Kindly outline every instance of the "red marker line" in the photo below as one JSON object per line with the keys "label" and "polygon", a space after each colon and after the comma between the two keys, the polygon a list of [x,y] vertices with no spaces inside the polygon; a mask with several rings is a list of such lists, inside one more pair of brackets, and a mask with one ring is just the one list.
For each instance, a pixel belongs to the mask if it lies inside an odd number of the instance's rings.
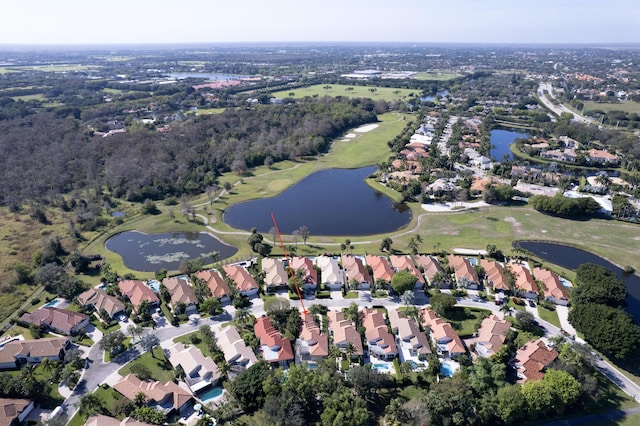
{"label": "red marker line", "polygon": [[271,211],[271,215],[277,235],[284,253],[285,259],[289,268],[289,271],[293,280],[299,299],[301,303],[304,314],[308,314],[304,304],[296,278],[295,273],[293,269],[280,233],[274,214]]}

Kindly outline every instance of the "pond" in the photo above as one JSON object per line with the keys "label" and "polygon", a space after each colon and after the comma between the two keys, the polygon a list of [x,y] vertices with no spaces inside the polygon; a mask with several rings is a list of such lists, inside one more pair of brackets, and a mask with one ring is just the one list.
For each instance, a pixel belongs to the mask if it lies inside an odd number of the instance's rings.
{"label": "pond", "polygon": [[328,169],[313,173],[275,197],[253,200],[232,206],[225,211],[223,218],[224,222],[235,228],[249,230],[255,227],[260,233],[268,233],[273,226],[271,212],[275,216],[281,233],[290,234],[304,225],[308,228],[310,235],[321,236],[355,236],[370,235],[395,231],[411,221],[412,215],[408,205],[395,203],[390,198],[375,190],[365,183],[364,179],[376,170],[375,165],[358,169]]}
{"label": "pond", "polygon": [[439,91],[434,95],[427,96],[423,96],[419,98],[420,102],[428,102],[433,101],[440,97],[444,97],[448,95],[450,91],[445,90],[443,91]]}
{"label": "pond", "polygon": [[640,277],[636,274],[627,274],[620,268],[608,261],[592,253],[579,249],[555,243],[549,243],[530,241],[520,241],[513,243],[547,261],[568,269],[575,270],[580,265],[586,263],[594,263],[605,267],[615,272],[620,279],[625,283],[626,289],[628,294],[626,311],[632,315],[636,324],[640,324]]}
{"label": "pond", "polygon": [[491,146],[490,153],[491,158],[497,161],[501,161],[506,154],[511,160],[513,157],[510,150],[510,146],[516,139],[523,138],[528,138],[530,134],[515,131],[495,129],[490,132],[490,142]]}
{"label": "pond", "polygon": [[232,256],[237,252],[237,248],[227,245],[207,233],[175,233],[147,234],[136,231],[125,231],[109,238],[105,244],[106,248],[117,253],[121,256],[126,267],[133,270],[147,272],[154,272],[162,268],[169,270],[178,270],[180,265],[183,260],[202,258],[205,264],[212,261],[209,255],[213,252],[219,252],[219,261]]}

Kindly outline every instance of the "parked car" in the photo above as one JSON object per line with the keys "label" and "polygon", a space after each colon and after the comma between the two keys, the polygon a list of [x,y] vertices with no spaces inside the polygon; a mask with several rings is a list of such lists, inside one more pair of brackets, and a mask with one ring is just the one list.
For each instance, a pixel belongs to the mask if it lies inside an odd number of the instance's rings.
{"label": "parked car", "polygon": [[535,302],[531,301],[529,301],[529,306],[533,308],[533,307],[537,307],[536,306]]}

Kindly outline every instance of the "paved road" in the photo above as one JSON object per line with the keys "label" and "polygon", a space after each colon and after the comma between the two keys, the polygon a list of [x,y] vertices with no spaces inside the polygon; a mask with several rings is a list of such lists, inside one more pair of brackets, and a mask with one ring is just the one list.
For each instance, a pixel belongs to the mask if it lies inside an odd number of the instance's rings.
{"label": "paved road", "polygon": [[[538,96],[545,107],[549,109],[559,116],[563,113],[568,113],[572,114],[575,120],[584,124],[591,124],[596,125],[598,124],[589,118],[572,111],[568,108],[562,104],[554,104],[548,97],[554,98],[552,85],[549,83],[541,83],[538,88],[537,92]],[[545,90],[549,94],[545,96]]]}

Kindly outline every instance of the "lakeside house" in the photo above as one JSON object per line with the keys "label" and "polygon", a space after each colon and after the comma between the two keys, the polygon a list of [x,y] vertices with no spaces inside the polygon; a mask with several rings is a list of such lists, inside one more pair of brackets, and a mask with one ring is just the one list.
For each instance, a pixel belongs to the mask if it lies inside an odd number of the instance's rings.
{"label": "lakeside house", "polygon": [[211,269],[196,272],[195,276],[205,282],[213,297],[217,298],[222,305],[230,301],[231,293],[231,289],[225,280],[218,271]]}
{"label": "lakeside house", "polygon": [[193,401],[193,396],[191,392],[170,381],[163,384],[158,381],[153,381],[149,380],[145,381],[138,379],[134,374],[128,374],[112,387],[124,396],[132,401],[136,401],[136,396],[140,393],[144,394],[147,400],[146,406],[156,409],[166,414],[173,412],[184,412],[190,406]]}
{"label": "lakeside house", "polygon": [[443,275],[444,271],[439,262],[435,257],[428,255],[415,255],[415,262],[419,268],[422,268],[423,274],[427,281],[430,286],[437,285],[441,287],[448,287],[448,283],[446,281],[442,281],[438,283],[433,282],[437,274]]}
{"label": "lakeside house", "polygon": [[458,335],[450,324],[439,317],[431,309],[422,309],[420,313],[424,328],[429,328],[430,332],[430,336],[437,349],[438,355],[445,357],[455,358],[467,353],[466,348]]}
{"label": "lakeside house", "polygon": [[0,398],[0,426],[14,426],[25,421],[25,420],[34,408],[34,401],[28,399],[10,398]]}
{"label": "lakeside house", "polygon": [[390,261],[392,266],[395,270],[395,272],[403,271],[407,271],[411,274],[416,277],[417,280],[414,289],[418,290],[423,288],[425,284],[425,280],[419,269],[416,266],[412,258],[408,255],[390,255]]}
{"label": "lakeside house", "polygon": [[479,356],[487,358],[499,351],[503,347],[506,337],[506,332],[511,329],[511,324],[507,321],[501,319],[493,313],[490,317],[484,318],[478,331],[478,336],[475,340],[475,351]]}
{"label": "lakeside house", "polygon": [[341,352],[346,353],[347,347],[351,344],[353,350],[351,354],[351,359],[363,356],[364,352],[363,345],[361,337],[352,321],[346,319],[343,311],[332,310],[327,313],[329,330],[333,343]]}
{"label": "lakeside house", "polygon": [[454,270],[455,278],[459,287],[470,289],[477,289],[480,283],[480,280],[474,267],[469,260],[463,257],[450,254],[448,257],[449,264]]}
{"label": "lakeside house", "polygon": [[312,260],[306,257],[302,256],[296,256],[291,259],[291,266],[294,271],[302,271],[302,282],[296,283],[306,292],[312,292],[317,289],[318,281],[318,276],[317,272],[314,267]]}
{"label": "lakeside house", "polygon": [[387,312],[392,333],[396,334],[396,344],[401,351],[403,351],[405,360],[410,357],[417,357],[423,360],[427,355],[432,353],[428,339],[425,333],[421,332],[417,322],[412,318],[405,317],[403,312],[390,308]]}
{"label": "lakeside house", "polygon": [[346,276],[347,282],[350,288],[351,283],[356,283],[358,290],[368,290],[372,282],[371,277],[368,270],[364,264],[361,258],[350,255],[342,255],[341,260]]}
{"label": "lakeside house", "polygon": [[536,279],[540,281],[544,286],[544,299],[553,303],[565,306],[569,304],[569,296],[568,292],[560,280],[558,275],[549,270],[538,267],[535,267],[533,271]]}
{"label": "lakeside house", "polygon": [[180,365],[185,375],[185,381],[192,393],[214,385],[218,382],[221,377],[221,373],[215,363],[211,358],[205,357],[201,351],[195,346],[191,346],[185,347],[182,343],[178,342],[166,349],[165,353],[169,361],[175,370]]}
{"label": "lakeside house", "polygon": [[307,313],[301,313],[302,325],[300,335],[297,341],[297,351],[301,361],[315,361],[326,358],[329,353],[329,349],[328,336],[322,332],[315,320],[313,314]]}
{"label": "lakeside house", "polygon": [[15,340],[5,344],[0,350],[0,370],[20,368],[25,365],[36,365],[47,359],[54,361],[60,361],[64,360],[64,355],[71,345],[71,341],[66,337],[58,337],[54,338],[48,338],[29,340]]}
{"label": "lakeside house", "polygon": [[366,255],[365,258],[367,265],[370,266],[373,272],[373,278],[377,284],[390,285],[394,272],[390,265],[388,261],[385,257],[374,255]]}
{"label": "lakeside house", "polygon": [[263,358],[269,363],[276,366],[280,366],[286,368],[290,362],[294,361],[294,353],[289,339],[282,337],[281,333],[273,326],[269,317],[263,315],[254,321],[254,332],[260,344],[260,348]]}
{"label": "lakeside house", "polygon": [[143,302],[147,302],[150,307],[158,307],[160,302],[158,297],[154,291],[143,282],[139,280],[123,280],[118,283],[118,287],[123,297],[125,297],[132,304],[135,311],[137,312],[139,307]]}
{"label": "lakeside house", "polygon": [[31,313],[26,313],[21,316],[19,320],[29,325],[33,324],[38,327],[41,327],[52,332],[69,336],[84,332],[90,321],[90,316],[80,313],[53,307],[48,308],[40,308]]}
{"label": "lakeside house", "polygon": [[395,342],[394,336],[388,330],[383,313],[380,311],[366,308],[362,311],[363,319],[363,325],[365,329],[365,336],[368,346],[369,354],[374,356],[381,360],[388,361],[392,360],[398,356],[398,351]]}
{"label": "lakeside house", "polygon": [[225,358],[227,362],[234,365],[243,366],[247,368],[256,363],[257,359],[251,347],[247,346],[246,344],[239,334],[236,327],[232,325],[223,328],[218,332],[216,334],[218,345],[222,350]]}
{"label": "lakeside house", "polygon": [[112,320],[119,314],[125,312],[125,305],[116,297],[108,295],[104,289],[98,288],[92,288],[80,294],[77,298],[78,302],[83,306],[92,308],[97,312],[105,312]]}
{"label": "lakeside house", "polygon": [[185,312],[188,314],[193,314],[197,313],[198,300],[194,290],[188,277],[184,276],[177,277],[163,278],[163,284],[167,289],[171,297],[172,310],[175,312],[176,307],[181,303],[186,307]]}
{"label": "lakeside house", "polygon": [[234,283],[240,295],[248,297],[255,297],[258,293],[259,287],[256,281],[242,265],[224,265],[223,270]]}
{"label": "lakeside house", "polygon": [[322,255],[316,258],[316,265],[320,268],[322,284],[331,290],[339,290],[343,289],[346,283],[346,275],[340,266],[337,259],[334,257]]}
{"label": "lakeside house", "polygon": [[277,259],[268,257],[264,257],[261,261],[261,270],[263,274],[267,293],[273,293],[278,289],[286,289],[288,286],[288,273],[285,269],[283,262]]}
{"label": "lakeside house", "polygon": [[536,340],[532,340],[528,342],[517,351],[515,356],[511,363],[517,371],[518,383],[523,384],[530,380],[541,380],[544,376],[544,370],[558,357],[559,353],[554,349],[547,346],[541,338]]}
{"label": "lakeside house", "polygon": [[528,299],[535,300],[538,296],[539,289],[529,269],[520,263],[509,263],[508,266],[515,280],[515,290],[517,294]]}
{"label": "lakeside house", "polygon": [[483,258],[480,261],[480,265],[485,271],[487,283],[495,292],[506,292],[510,291],[509,283],[506,274],[505,274],[503,265],[493,260]]}

